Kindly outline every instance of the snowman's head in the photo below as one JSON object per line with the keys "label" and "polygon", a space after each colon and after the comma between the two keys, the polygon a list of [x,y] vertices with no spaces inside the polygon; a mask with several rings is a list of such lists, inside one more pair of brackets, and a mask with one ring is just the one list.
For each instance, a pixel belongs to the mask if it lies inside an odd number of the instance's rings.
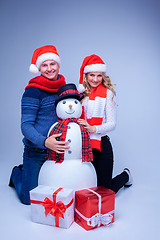
{"label": "snowman's head", "polygon": [[65,99],[64,99],[58,102],[57,107],[56,105],[56,110],[57,116],[63,119],[72,118],[80,118],[80,117],[82,113],[82,106],[80,102],[75,98],[67,98]]}

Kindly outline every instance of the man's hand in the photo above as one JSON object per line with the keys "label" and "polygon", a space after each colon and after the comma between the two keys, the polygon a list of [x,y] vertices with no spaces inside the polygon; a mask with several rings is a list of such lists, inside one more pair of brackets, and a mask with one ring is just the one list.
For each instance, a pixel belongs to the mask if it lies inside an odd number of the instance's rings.
{"label": "man's hand", "polygon": [[60,154],[65,152],[65,150],[67,150],[71,147],[67,146],[66,145],[70,142],[66,141],[57,141],[56,138],[61,136],[63,134],[61,133],[57,134],[55,134],[49,137],[45,140],[45,147],[46,147]]}

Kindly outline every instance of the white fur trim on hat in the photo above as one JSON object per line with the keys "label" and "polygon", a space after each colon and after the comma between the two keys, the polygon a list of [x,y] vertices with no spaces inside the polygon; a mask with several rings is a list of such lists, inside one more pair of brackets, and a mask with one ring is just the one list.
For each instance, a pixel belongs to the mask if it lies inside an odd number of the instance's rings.
{"label": "white fur trim on hat", "polygon": [[42,63],[47,60],[53,60],[57,62],[59,66],[61,65],[60,58],[57,54],[53,53],[52,53],[48,52],[50,53],[45,53],[41,55],[37,58],[37,60],[36,64],[38,68],[39,69]]}
{"label": "white fur trim on hat", "polygon": [[84,84],[79,84],[77,88],[77,90],[81,93],[83,93],[85,90],[84,86],[82,85]]}
{"label": "white fur trim on hat", "polygon": [[29,70],[31,73],[36,75],[39,71],[36,65],[32,64],[31,64],[29,68]]}
{"label": "white fur trim on hat", "polygon": [[84,68],[84,75],[85,73],[94,72],[106,72],[106,65],[104,64],[92,64],[90,65],[86,65]]}

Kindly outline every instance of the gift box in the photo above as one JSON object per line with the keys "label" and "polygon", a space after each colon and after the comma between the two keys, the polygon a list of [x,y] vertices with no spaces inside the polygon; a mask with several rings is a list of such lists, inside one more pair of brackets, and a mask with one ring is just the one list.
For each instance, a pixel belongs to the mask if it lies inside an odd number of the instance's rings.
{"label": "gift box", "polygon": [[97,227],[109,225],[110,223],[114,222],[115,197],[115,193],[111,190],[100,186],[101,187],[97,187],[86,189],[80,190],[75,192],[75,222],[85,229],[90,230]]}
{"label": "gift box", "polygon": [[30,191],[31,213],[31,218],[33,222],[45,224],[63,228],[69,228],[72,223],[73,223],[74,219],[74,192],[72,189],[62,188],[56,188],[48,186],[44,186],[40,185],[39,186]]}

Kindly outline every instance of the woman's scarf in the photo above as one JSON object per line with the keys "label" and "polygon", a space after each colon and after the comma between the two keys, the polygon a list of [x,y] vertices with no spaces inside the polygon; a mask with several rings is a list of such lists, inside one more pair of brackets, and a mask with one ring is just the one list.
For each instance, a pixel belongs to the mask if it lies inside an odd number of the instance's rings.
{"label": "woman's scarf", "polygon": [[[83,107],[84,115],[86,114],[85,118],[88,123],[92,126],[97,125],[101,125],[103,121],[103,118],[105,110],[107,94],[107,88],[100,84],[100,85],[92,90],[89,96],[89,99],[87,105],[87,107],[86,112],[84,108]],[[101,150],[101,135],[96,133],[92,133],[90,134],[91,144],[92,148],[97,148],[95,149]]]}

